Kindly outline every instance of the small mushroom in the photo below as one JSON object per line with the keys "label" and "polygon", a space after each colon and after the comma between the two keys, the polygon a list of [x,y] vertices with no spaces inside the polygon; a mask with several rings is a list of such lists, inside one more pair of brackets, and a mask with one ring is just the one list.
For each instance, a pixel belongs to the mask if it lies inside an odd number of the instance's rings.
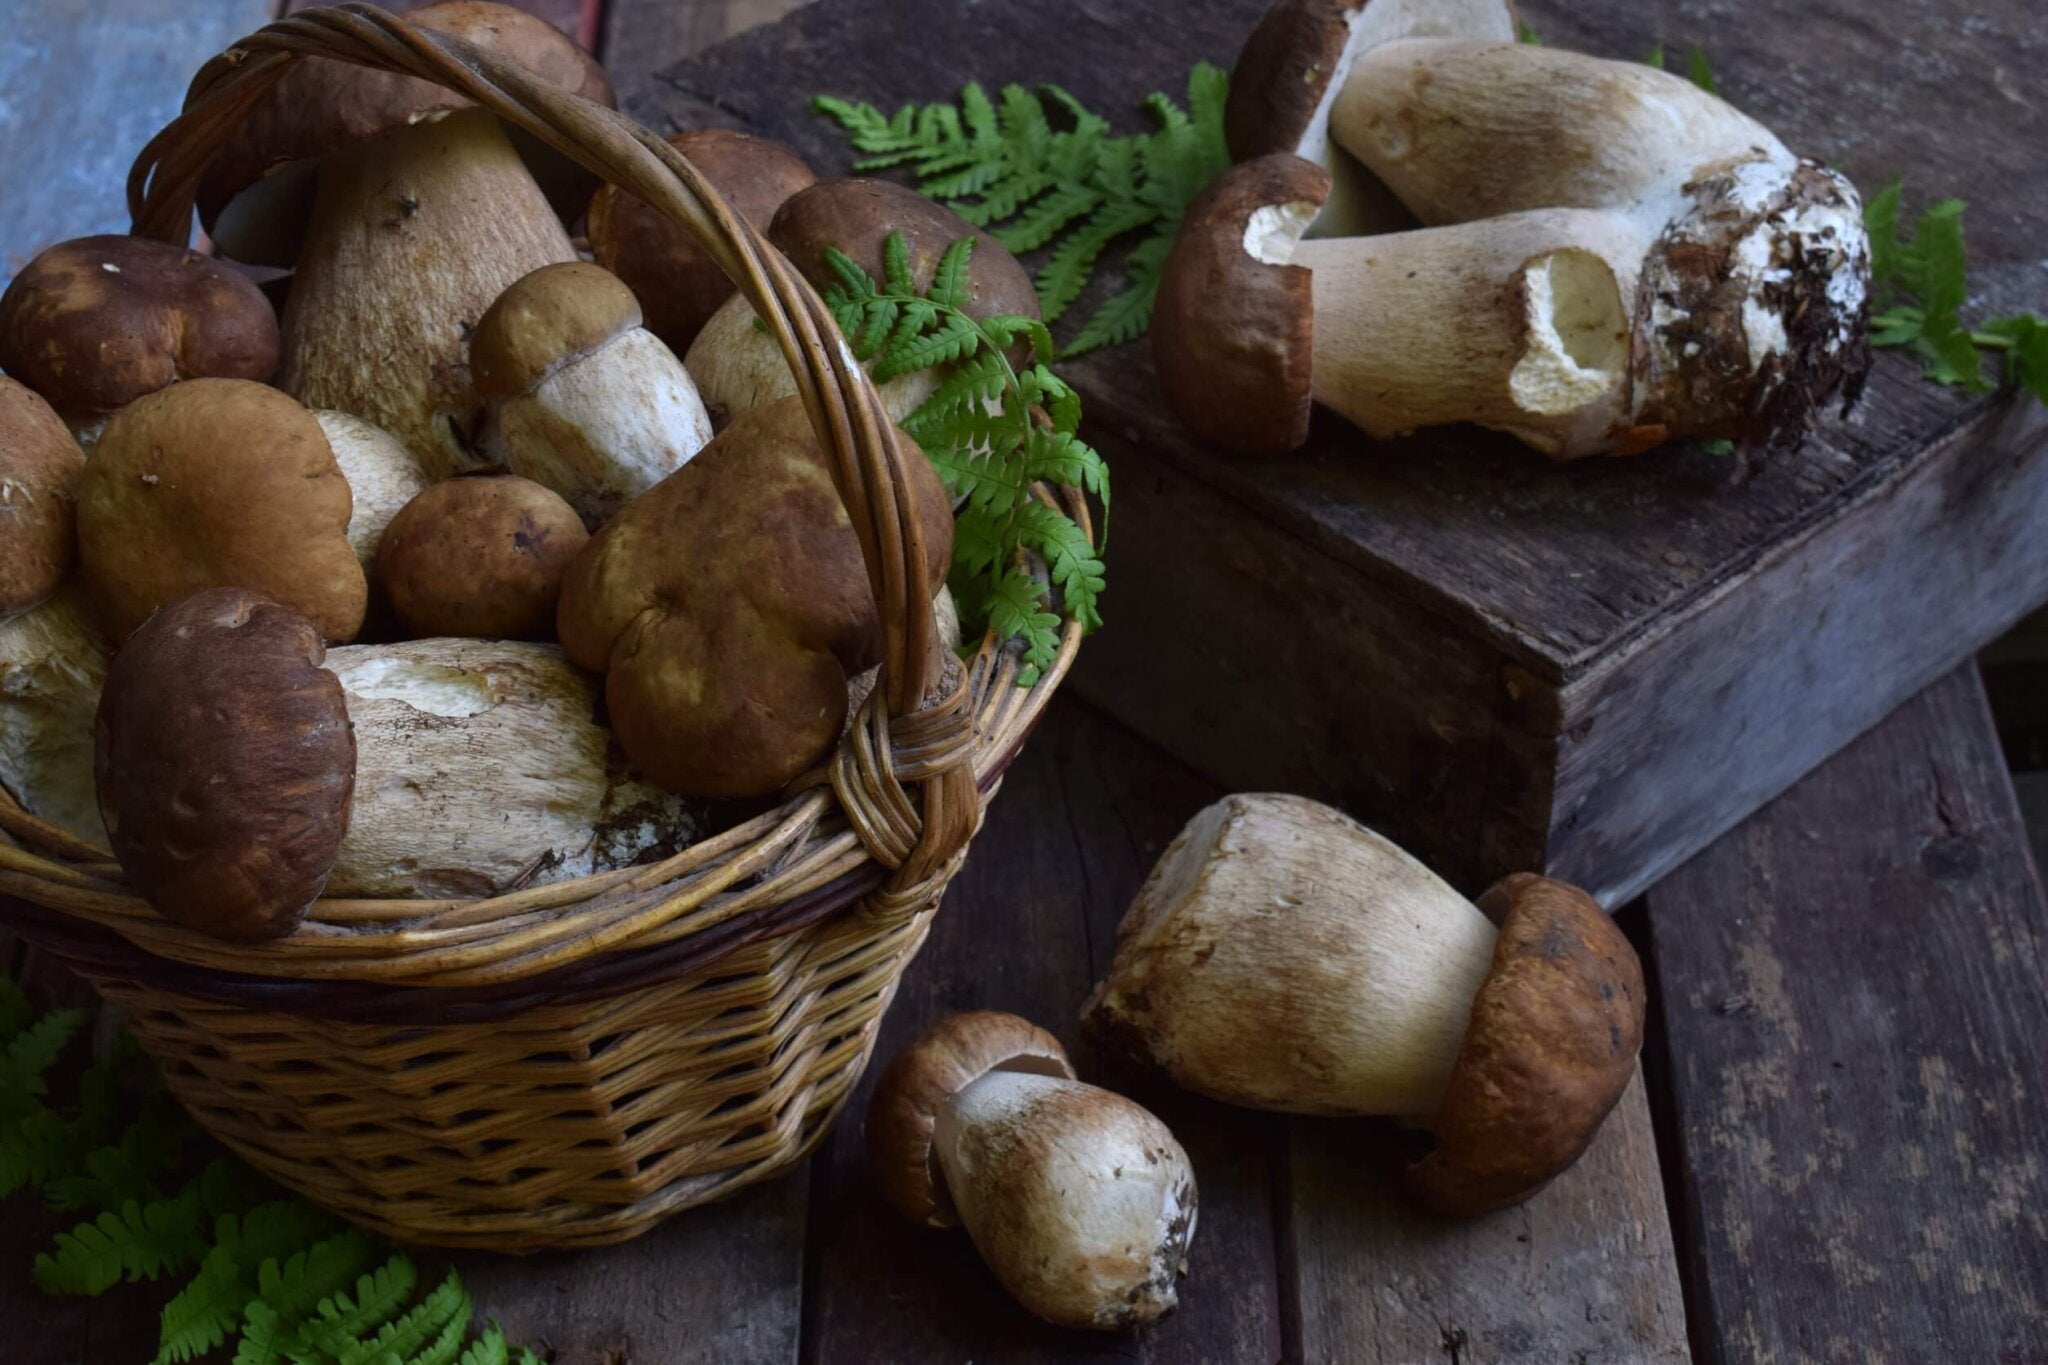
{"label": "small mushroom", "polygon": [[242,587],[307,616],[330,643],[350,640],[363,622],[367,599],[366,577],[348,538],[353,496],[316,416],[277,390],[243,380],[188,380],[135,401],[110,421],[86,467],[78,495],[80,564],[111,639],[122,642],[154,611],[206,588]]}
{"label": "small mushroom", "polygon": [[43,251],[16,275],[0,299],[0,367],[41,394],[75,431],[90,436],[115,410],[177,381],[211,376],[269,382],[279,363],[279,330],[273,307],[254,283],[224,263],[183,248],[137,237],[108,235],[64,241]]}
{"label": "small mushroom", "polygon": [[[558,612],[559,637],[576,664],[605,674],[607,709],[626,754],[660,787],[692,796],[737,798],[771,794],[824,758],[844,730],[850,680],[881,661],[884,636],[857,538],[800,401],[793,398],[744,414],[688,464],[631,503],[590,540],[565,579]],[[927,460],[907,463],[932,583],[942,582],[951,556],[952,524],[946,492]]]}
{"label": "small mushroom", "polygon": [[589,536],[579,516],[561,497],[541,485],[512,475],[457,478],[428,488],[399,512],[382,539],[374,575],[407,635],[513,640],[540,639],[552,633],[562,578]]}
{"label": "small mushroom", "polygon": [[999,1282],[1027,1309],[1055,1325],[1119,1331],[1151,1323],[1173,1309],[1197,1219],[1197,1190],[1186,1155],[1169,1130],[1151,1113],[1121,1096],[1079,1082],[1053,1036],[1013,1015],[977,1011],[944,1018],[897,1057],[876,1085],[865,1130],[870,1166],[884,1195],[910,1219],[935,1229],[963,1225]]}
{"label": "small mushroom", "polygon": [[105,846],[106,838],[94,786],[94,718],[112,655],[74,579],[30,609],[0,621],[0,784],[31,814],[89,843]]}
{"label": "small mushroom", "polygon": [[1180,1085],[1225,1102],[1298,1115],[1393,1116],[1429,1128],[1437,1145],[1414,1171],[1417,1190],[1428,1205],[1452,1217],[1475,1216],[1524,1201],[1579,1158],[1632,1078],[1642,1039],[1645,999],[1640,965],[1628,942],[1586,894],[1565,884],[1526,874],[1505,879],[1474,906],[1396,846],[1331,809],[1294,796],[1230,796],[1199,814],[1162,856],[1120,926],[1113,966],[1086,1006],[1086,1025],[1106,1043],[1158,1066]]}
{"label": "small mushroom", "polygon": [[[593,197],[588,212],[588,236],[597,263],[617,275],[639,299],[647,329],[680,354],[687,350],[709,318],[736,293],[736,286],[685,227],[619,187],[606,184]],[[725,129],[698,129],[671,134],[667,140],[723,195],[736,212],[764,234],[786,199],[817,182],[814,174],[794,150],[779,142]]]}
{"label": "small mushroom", "polygon": [[541,644],[436,639],[335,648],[326,665],[341,684],[358,746],[354,808],[328,884],[328,895],[387,898],[488,896],[627,866],[672,854],[689,845],[703,831],[704,811],[650,787],[631,770],[600,722],[596,681],[570,666],[558,648]]}
{"label": "small mushroom", "polygon": [[309,620],[246,589],[220,588],[192,595],[153,616],[119,651],[109,672],[97,717],[95,776],[107,833],[124,872],[158,911],[178,923],[229,939],[268,939],[291,933],[321,893],[347,830],[356,754],[341,685],[321,664],[324,652],[319,632]]}
{"label": "small mushroom", "polygon": [[470,342],[472,373],[488,408],[482,443],[485,454],[512,472],[555,490],[595,529],[630,500],[685,464],[711,437],[711,422],[691,377],[665,344],[642,327],[639,302],[617,277],[595,264],[572,262],[542,268],[514,283],[483,315]]}
{"label": "small mushroom", "polygon": [[[911,275],[920,289],[928,288],[942,256],[954,242],[970,236],[977,242],[969,266],[970,301],[964,310],[979,320],[997,316],[1040,316],[1041,308],[1029,275],[1008,249],[949,210],[913,190],[889,182],[855,179],[820,183],[791,197],[776,215],[768,237],[815,287],[828,290],[836,279],[825,254],[828,247],[842,251],[879,281],[884,278],[883,251],[889,236],[901,232],[909,251]],[[727,419],[796,393],[795,381],[776,342],[757,322],[744,298],[736,295],[710,318],[686,355],[685,364],[714,414]],[[880,385],[885,409],[899,423],[928,398],[945,376],[943,367],[912,372]]]}
{"label": "small mushroom", "polygon": [[[475,463],[470,446],[482,412],[467,369],[466,336],[492,301],[517,279],[544,264],[575,259],[573,247],[537,176],[552,178],[564,157],[506,128],[463,96],[423,80],[322,57],[298,61],[241,121],[199,181],[198,200],[203,224],[227,254],[239,260],[296,267],[284,312],[280,385],[310,407],[353,412],[398,437],[436,480]],[[611,88],[595,62],[552,24],[513,7],[480,0],[444,0],[409,12],[409,22],[507,56],[555,88],[610,105]],[[571,175],[578,210],[592,192],[588,181]]]}
{"label": "small mushroom", "polygon": [[424,472],[409,450],[393,436],[361,418],[330,409],[313,413],[330,446],[351,493],[352,505],[347,531],[348,542],[366,573],[372,570],[380,540],[396,514],[430,485]]}
{"label": "small mushroom", "polygon": [[57,588],[74,559],[77,487],[85,464],[83,452],[61,419],[37,393],[5,376],[0,376],[0,619],[31,607]]}

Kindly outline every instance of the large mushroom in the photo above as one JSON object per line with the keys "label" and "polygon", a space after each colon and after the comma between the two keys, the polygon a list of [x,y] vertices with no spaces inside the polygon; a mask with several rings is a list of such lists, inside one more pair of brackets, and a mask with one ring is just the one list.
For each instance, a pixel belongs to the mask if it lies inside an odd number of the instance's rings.
{"label": "large mushroom", "polygon": [[[736,293],[736,286],[685,226],[619,187],[606,184],[593,196],[588,213],[588,236],[596,262],[618,276],[640,301],[647,329],[680,354],[687,350],[710,317]],[[725,129],[696,129],[671,134],[668,140],[727,201],[736,212],[764,233],[785,201],[817,181],[813,172],[794,150],[779,142]]]}
{"label": "large mushroom", "polygon": [[1163,1122],[1124,1097],[1077,1081],[1063,1050],[1050,1034],[1013,1015],[977,1011],[943,1018],[896,1058],[876,1086],[865,1127],[869,1164],[883,1193],[907,1218],[933,1228],[963,1226],[1005,1289],[1031,1312],[1060,1326],[1121,1331],[1148,1324],[1173,1309],[1197,1219],[1197,1190],[1186,1155]]}
{"label": "large mushroom", "polygon": [[249,279],[221,262],[180,247],[132,236],[105,235],[68,240],[44,250],[16,275],[0,298],[0,367],[41,394],[75,431],[89,438],[110,415],[132,401],[180,380],[212,376],[269,382],[280,358],[278,323],[269,301]]}
{"label": "large mushroom", "polygon": [[409,503],[391,523],[379,548],[374,577],[408,636],[492,639],[542,639],[552,633],[562,579],[589,537],[581,520],[561,497],[539,484],[511,475],[476,475],[435,484]]}
{"label": "large mushroom", "polygon": [[[202,220],[226,253],[243,261],[297,265],[283,318],[282,386],[311,407],[340,409],[371,421],[401,439],[436,480],[468,465],[481,407],[468,378],[466,334],[505,288],[541,265],[575,259],[571,242],[521,149],[549,176],[552,154],[529,139],[509,137],[497,119],[455,93],[418,79],[326,59],[306,59],[296,64],[245,118],[208,168],[198,190]],[[552,25],[512,7],[479,0],[447,0],[411,12],[409,22],[507,56],[562,90],[610,105],[612,93],[597,63]]]}
{"label": "large mushroom", "polygon": [[686,463],[712,436],[710,417],[686,368],[660,339],[643,327],[639,302],[618,278],[596,264],[572,262],[544,267],[519,280],[491,305],[476,328],[469,347],[474,381],[488,408],[480,448],[497,464],[559,493],[595,529],[629,501]]}
{"label": "large mushroom", "polygon": [[156,614],[123,646],[110,669],[98,712],[95,776],[107,834],[124,871],[157,911],[180,924],[230,939],[272,939],[292,932],[322,892],[348,826],[356,752],[341,685],[322,665],[322,637],[309,620],[243,588],[221,588],[195,594]]}
{"label": "large mushroom", "polygon": [[75,579],[31,608],[0,621],[0,783],[26,812],[90,844],[104,846],[107,841],[93,782],[94,720],[111,654]]}
{"label": "large mushroom", "polygon": [[1640,964],[1626,939],[1583,891],[1529,874],[1506,878],[1473,905],[1397,847],[1330,808],[1294,796],[1229,797],[1199,814],[1165,852],[1119,927],[1114,965],[1087,1005],[1085,1021],[1106,1042],[1158,1066],[1182,1086],[1226,1102],[1297,1115],[1393,1116],[1429,1128],[1436,1146],[1413,1173],[1422,1199],[1445,1215],[1474,1216],[1523,1201],[1579,1158],[1634,1075],[1646,1008]]}
{"label": "large mushroom", "polygon": [[83,573],[111,638],[122,642],[153,612],[205,588],[248,588],[310,618],[324,639],[339,644],[355,636],[368,604],[366,577],[348,536],[354,500],[316,416],[278,390],[243,380],[203,379],[184,382],[137,400],[110,421],[87,465],[79,490],[78,529]]}
{"label": "large mushroom", "polygon": [[[911,275],[920,290],[929,288],[940,259],[954,242],[971,236],[976,243],[969,267],[969,301],[963,310],[978,320],[1001,316],[1039,317],[1042,311],[1029,275],[1008,249],[949,210],[913,190],[889,182],[857,179],[822,182],[791,197],[776,215],[768,238],[816,288],[827,291],[836,281],[825,250],[837,248],[879,281],[885,277],[884,250],[889,237],[900,232],[908,249]],[[708,320],[685,356],[685,364],[715,416],[730,418],[796,393],[795,381],[773,337],[759,326],[745,297],[736,295]],[[941,367],[901,375],[880,386],[885,409],[899,423],[928,398],[945,376]]]}
{"label": "large mushroom", "polygon": [[[569,570],[558,609],[559,637],[577,665],[605,674],[608,712],[626,753],[657,785],[692,796],[736,798],[771,794],[824,758],[844,730],[850,680],[881,661],[884,637],[859,543],[801,403],[793,397],[744,414],[687,465],[638,498],[595,535]],[[942,582],[951,556],[952,524],[946,491],[921,456],[908,465],[932,583]]]}
{"label": "large mushroom", "polygon": [[64,578],[74,558],[77,486],[86,461],[79,445],[55,411],[35,392],[5,376],[0,376],[0,619],[21,611],[44,599]]}

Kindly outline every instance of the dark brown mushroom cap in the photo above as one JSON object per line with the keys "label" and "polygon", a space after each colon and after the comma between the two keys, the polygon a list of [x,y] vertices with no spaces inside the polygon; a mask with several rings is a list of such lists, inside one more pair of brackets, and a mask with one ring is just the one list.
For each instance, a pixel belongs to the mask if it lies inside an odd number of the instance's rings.
{"label": "dark brown mushroom cap", "polygon": [[1352,34],[1351,20],[1370,0],[1282,0],[1268,11],[1246,42],[1232,71],[1224,118],[1225,138],[1233,159],[1244,161],[1275,153],[1297,153],[1304,142],[1341,63]]}
{"label": "dark brown mushroom cap", "polygon": [[[323,156],[403,128],[434,115],[473,106],[472,100],[421,79],[323,58],[299,60],[241,121],[201,176],[196,197],[202,223],[228,253],[238,259],[276,265],[292,264],[313,191],[310,163]],[[444,0],[409,12],[405,18],[413,24],[510,57],[542,79],[570,93],[613,107],[616,100],[605,73],[592,57],[553,25],[521,10],[489,0]],[[529,138],[519,144],[530,160],[559,157]],[[586,202],[593,186],[587,180],[574,186],[576,209]]]}
{"label": "dark brown mushroom cap", "polygon": [[57,588],[74,561],[76,490],[86,462],[80,446],[54,410],[35,392],[12,379],[0,375],[0,616],[12,615],[35,604]]}
{"label": "dark brown mushroom cap", "polygon": [[1642,1040],[1646,1003],[1641,966],[1630,944],[1590,896],[1574,886],[1529,874],[1515,874],[1496,885],[1478,902],[1483,911],[1503,920],[1490,973],[1475,996],[1470,1022],[1434,1125],[1436,1147],[1413,1171],[1423,1202],[1448,1217],[1475,1217],[1521,1203],[1578,1160],[1632,1080]]}
{"label": "dark brown mushroom cap", "polygon": [[873,1093],[866,1120],[865,1138],[869,1169],[881,1192],[907,1218],[935,1229],[957,1226],[960,1221],[933,1150],[935,1121],[947,1099],[994,1071],[1014,1071],[1073,1080],[1076,1076],[1061,1045],[1050,1033],[1013,1014],[969,1011],[943,1018],[900,1053],[881,1077]]}
{"label": "dark brown mushroom cap", "polygon": [[963,310],[978,320],[999,316],[1042,317],[1039,301],[1028,272],[1000,242],[936,202],[904,186],[879,180],[850,179],[820,183],[791,197],[776,215],[768,235],[814,286],[824,291],[837,282],[824,254],[827,247],[836,247],[880,281],[884,276],[884,247],[891,234],[901,232],[908,249],[912,275],[920,290],[928,287],[946,250],[963,237],[977,241],[969,266],[970,300]]}
{"label": "dark brown mushroom cap", "polygon": [[529,392],[554,371],[642,324],[642,312],[635,296],[610,270],[588,262],[570,261],[539,267],[507,288],[477,322],[470,341],[472,377],[478,393],[487,398],[507,398]]}
{"label": "dark brown mushroom cap", "polygon": [[280,342],[276,313],[258,286],[222,262],[170,244],[130,236],[106,235],[69,240],[46,249],[19,273],[0,297],[0,367],[38,392],[68,419],[88,419],[111,413],[137,398],[185,378],[216,377],[269,381],[277,367]]}
{"label": "dark brown mushroom cap", "polygon": [[95,774],[107,834],[125,874],[160,913],[181,924],[225,938],[251,940],[279,937],[294,930],[323,889],[347,829],[357,755],[341,683],[321,665],[325,651],[313,623],[253,592],[219,588],[194,595],[159,613],[128,641],[111,665],[97,714]]}
{"label": "dark brown mushroom cap", "polygon": [[[640,300],[648,329],[681,356],[709,318],[735,294],[737,288],[686,227],[618,186],[606,185],[591,199],[587,232],[596,261],[619,276]],[[673,134],[667,140],[722,194],[737,213],[764,234],[787,199],[817,182],[815,174],[796,152],[779,142],[725,129],[699,129]]]}
{"label": "dark brown mushroom cap", "polygon": [[509,474],[457,478],[428,487],[397,513],[379,541],[374,574],[408,636],[514,640],[545,639],[552,632],[562,579],[589,536],[580,517],[564,499],[544,486]]}
{"label": "dark brown mushroom cap", "polygon": [[1162,274],[1152,330],[1155,360],[1163,393],[1182,422],[1204,440],[1247,454],[1278,454],[1298,449],[1307,439],[1312,409],[1314,318],[1312,270],[1260,260],[1248,250],[1247,236],[1259,211],[1303,205],[1302,226],[1328,198],[1332,179],[1322,167],[1283,152],[1246,162],[1225,173],[1191,204]]}

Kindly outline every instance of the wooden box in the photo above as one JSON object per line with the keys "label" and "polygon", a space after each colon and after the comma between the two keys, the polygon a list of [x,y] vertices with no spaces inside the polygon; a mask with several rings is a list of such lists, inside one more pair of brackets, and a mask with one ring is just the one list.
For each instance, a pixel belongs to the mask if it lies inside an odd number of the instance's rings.
{"label": "wooden box", "polygon": [[[1462,430],[1376,445],[1330,418],[1298,457],[1253,462],[1204,449],[1184,436],[1161,404],[1143,344],[1071,362],[1095,441],[1115,471],[1107,620],[1074,681],[1080,692],[1229,787],[1299,790],[1335,800],[1404,841],[1468,889],[1510,869],[1547,868],[1616,904],[1643,890],[2048,597],[2048,417],[2039,404],[1958,395],[1923,383],[1910,357],[1886,356],[1853,415],[1828,421],[1800,452],[1727,457],[1687,447],[1632,460],[1553,466],[1504,440]],[[722,122],[783,137],[834,174],[853,160],[838,129],[803,106],[807,91],[897,104],[947,97],[964,82],[1058,82],[1129,129],[1145,91],[1180,92],[1196,59],[1230,65],[1264,0],[1044,0],[1029,6],[930,0],[827,0],[626,92],[628,110],[660,127]],[[2009,305],[2048,308],[2048,275],[2034,262],[2048,190],[2048,104],[2004,99],[1996,81],[1956,81],[1939,58],[1966,40],[1933,12],[1872,30],[1849,0],[1826,0],[1705,34],[1654,33],[1620,0],[1542,16],[1546,40],[1618,57],[1705,37],[1730,97],[1776,127],[1790,145],[1839,165],[1868,190],[1905,171],[1921,195],[1971,194],[1981,284]],[[1998,145],[1943,143],[1943,128],[2008,127]],[[1913,111],[1962,102],[1976,116],[1928,120]],[[1787,66],[1793,52],[1828,53],[1825,65]],[[1898,115],[1844,123],[1842,106]]]}

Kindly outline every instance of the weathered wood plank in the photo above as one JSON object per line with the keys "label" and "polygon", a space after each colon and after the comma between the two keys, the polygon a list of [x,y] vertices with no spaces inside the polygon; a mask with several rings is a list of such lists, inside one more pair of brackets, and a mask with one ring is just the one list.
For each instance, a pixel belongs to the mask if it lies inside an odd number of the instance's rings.
{"label": "weathered wood plank", "polygon": [[680,5],[671,0],[606,0],[600,54],[624,105],[640,104],[660,71],[684,55],[694,53],[748,29],[775,21],[810,1],[806,0],[700,0]]}
{"label": "weathered wood plank", "polygon": [[1420,1211],[1400,1188],[1406,1154],[1396,1133],[1378,1123],[1297,1123],[1288,1159],[1293,1267],[1300,1309],[1298,1359],[1332,1365],[1404,1365],[1441,1359],[1470,1362],[1572,1362],[1576,1365],[1683,1365],[1690,1359],[1679,1282],[1650,1116],[1640,1079],[1628,1092],[1582,1161],[1526,1205],[1470,1224],[1447,1224]]}
{"label": "weathered wood plank", "polygon": [[197,6],[188,0],[53,0],[9,7],[9,40],[0,46],[0,188],[0,284],[45,246],[70,237],[127,230],[124,182],[133,156],[178,110],[191,75],[198,63],[269,19],[273,0],[218,0]]}
{"label": "weathered wood plank", "polygon": [[1648,899],[1660,1013],[1668,1036],[1683,1258],[1702,1362],[1818,1362],[2029,1361],[2048,1358],[2048,1197],[2041,1135],[2048,1121],[2048,919],[1978,681],[1968,669],[1942,682],[1653,891]]}

